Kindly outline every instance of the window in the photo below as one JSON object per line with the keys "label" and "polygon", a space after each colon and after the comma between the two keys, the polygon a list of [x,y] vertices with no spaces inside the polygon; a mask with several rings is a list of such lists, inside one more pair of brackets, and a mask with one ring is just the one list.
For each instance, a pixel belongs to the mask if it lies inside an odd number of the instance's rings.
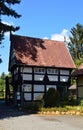
{"label": "window", "polygon": [[48,75],[49,81],[58,81],[58,76],[50,75]]}
{"label": "window", "polygon": [[34,68],[34,73],[44,74],[45,72],[45,68]]}
{"label": "window", "polygon": [[63,82],[67,82],[69,78],[68,76],[60,76],[60,81]]}
{"label": "window", "polygon": [[23,87],[23,92],[31,92],[32,90],[32,85],[30,84],[24,84]]}
{"label": "window", "polygon": [[58,74],[58,70],[56,69],[52,69],[48,68],[47,70],[47,74]]}
{"label": "window", "polygon": [[26,73],[32,73],[32,68],[30,67],[24,67],[26,68],[22,68],[21,71],[21,72]]}
{"label": "window", "polygon": [[34,80],[37,81],[43,81],[44,75],[36,75],[38,74],[34,75]]}
{"label": "window", "polygon": [[44,85],[34,85],[34,91],[38,92],[42,91],[40,92],[44,92]]}
{"label": "window", "polygon": [[69,75],[69,70],[60,70],[60,74],[63,75]]}
{"label": "window", "polygon": [[31,99],[31,93],[24,93],[24,100],[26,101],[30,101]]}
{"label": "window", "polygon": [[32,80],[32,74],[23,74],[23,80]]}
{"label": "window", "polygon": [[42,100],[44,93],[34,93],[34,100]]}

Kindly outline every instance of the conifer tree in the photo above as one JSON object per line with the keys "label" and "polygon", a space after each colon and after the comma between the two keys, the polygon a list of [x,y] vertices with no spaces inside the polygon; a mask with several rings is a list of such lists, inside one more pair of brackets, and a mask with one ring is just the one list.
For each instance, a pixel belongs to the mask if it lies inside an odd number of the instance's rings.
{"label": "conifer tree", "polygon": [[[3,38],[4,40],[4,36],[5,32],[9,32],[13,31],[14,32],[18,30],[19,30],[20,27],[16,26],[15,28],[15,26],[6,24],[6,22],[3,22],[2,17],[3,16],[8,16],[9,17],[10,16],[15,18],[19,18],[22,16],[18,14],[15,10],[11,8],[12,4],[14,7],[15,4],[19,4],[20,2],[20,0],[0,0],[0,43],[1,45]],[[1,57],[0,59],[0,63],[2,61]]]}
{"label": "conifer tree", "polygon": [[22,16],[20,15],[16,12],[16,11],[11,8],[11,5],[19,4],[20,2],[20,0],[0,0],[0,44],[1,42],[4,38],[4,33],[7,32],[12,31],[16,31],[20,28],[18,26],[14,27],[15,26],[6,24],[6,22],[4,23],[1,16],[11,16],[15,18],[19,18]]}
{"label": "conifer tree", "polygon": [[70,29],[72,30],[69,32],[71,32],[70,41],[68,45],[70,52],[74,60],[74,61],[81,60],[83,59],[83,24],[82,26],[80,23],[76,24],[76,26]]}

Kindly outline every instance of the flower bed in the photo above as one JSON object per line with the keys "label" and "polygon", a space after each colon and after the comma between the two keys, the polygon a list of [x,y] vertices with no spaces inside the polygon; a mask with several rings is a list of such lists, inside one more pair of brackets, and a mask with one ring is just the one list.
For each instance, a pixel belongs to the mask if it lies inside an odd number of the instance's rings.
{"label": "flower bed", "polygon": [[61,107],[47,108],[40,108],[40,111],[37,113],[44,115],[83,115],[83,106],[72,106],[74,107],[70,106],[64,106],[66,107]]}

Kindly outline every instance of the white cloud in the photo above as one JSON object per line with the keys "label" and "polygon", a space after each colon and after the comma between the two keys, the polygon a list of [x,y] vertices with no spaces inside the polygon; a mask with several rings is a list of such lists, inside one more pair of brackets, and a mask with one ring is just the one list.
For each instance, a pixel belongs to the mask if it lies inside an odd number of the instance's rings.
{"label": "white cloud", "polygon": [[48,37],[44,37],[43,39],[48,39]]}
{"label": "white cloud", "polygon": [[[56,33],[51,35],[51,39],[50,37],[51,40],[62,41],[66,40],[66,42],[69,42],[70,41],[69,36],[69,31],[67,29],[63,29],[61,33],[60,34],[56,34]],[[49,38],[45,36],[43,39],[49,39]]]}
{"label": "white cloud", "polygon": [[60,34],[52,34],[51,36],[51,40],[62,41],[64,41],[64,36]]}
{"label": "white cloud", "polygon": [[[64,28],[60,34],[52,34],[51,36],[51,40],[63,41],[66,40],[66,42],[69,42],[70,40],[68,34],[68,30],[65,29]],[[65,38],[66,39],[64,39],[64,38]]]}

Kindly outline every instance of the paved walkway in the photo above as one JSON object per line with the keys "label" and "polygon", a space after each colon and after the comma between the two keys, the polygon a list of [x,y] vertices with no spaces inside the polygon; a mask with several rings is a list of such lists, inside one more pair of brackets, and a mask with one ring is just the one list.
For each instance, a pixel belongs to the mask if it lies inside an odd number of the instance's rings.
{"label": "paved walkway", "polygon": [[0,130],[83,130],[83,116],[42,116],[35,114],[30,114],[20,111],[17,110],[11,107],[7,106],[4,105],[4,103],[0,103]]}

